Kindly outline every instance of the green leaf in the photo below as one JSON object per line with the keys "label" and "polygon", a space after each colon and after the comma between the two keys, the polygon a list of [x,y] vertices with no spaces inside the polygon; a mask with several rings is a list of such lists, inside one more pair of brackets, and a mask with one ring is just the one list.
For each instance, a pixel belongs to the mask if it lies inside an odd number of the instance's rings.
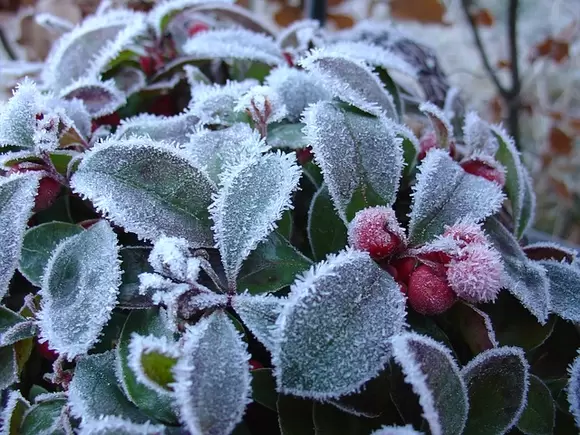
{"label": "green leaf", "polygon": [[289,241],[275,230],[265,241],[261,242],[258,246],[243,263],[242,268],[237,279],[237,287],[241,290],[247,290],[252,294],[267,292],[274,292],[291,284],[294,280],[297,274],[306,270],[311,266],[312,261],[303,255],[295,248],[291,245]]}
{"label": "green leaf", "polygon": [[95,147],[88,153],[71,180],[71,185],[74,190],[90,200],[103,212],[127,231],[136,233],[139,237],[154,240],[163,235],[184,238],[194,246],[214,246],[208,209],[212,201],[211,196],[215,191],[215,186],[200,169],[195,166],[186,155],[176,149],[163,146],[147,138],[134,138],[126,140],[118,141],[112,139]]}
{"label": "green leaf", "polygon": [[326,186],[322,186],[314,196],[313,196],[308,215],[308,237],[314,258],[319,261],[325,258],[328,254],[335,253],[344,248],[347,243],[347,229],[343,221],[337,214]]}
{"label": "green leaf", "polygon": [[367,435],[374,430],[380,428],[381,422],[376,420],[350,414],[340,410],[332,405],[323,403],[315,402],[313,406],[313,420],[316,435],[331,435],[338,434],[361,435]]}
{"label": "green leaf", "polygon": [[0,346],[7,346],[17,342],[34,336],[36,332],[36,326],[33,321],[27,319],[3,306],[0,306]]}
{"label": "green leaf", "polygon": [[313,402],[292,396],[279,394],[277,404],[278,418],[280,427],[281,435],[315,435],[315,429],[312,417],[313,411]]}
{"label": "green leaf", "polygon": [[[25,414],[30,407],[30,403],[24,398],[18,390],[14,390],[9,392],[7,400],[3,407],[0,417],[0,432],[3,435],[21,435],[20,428],[21,423]],[[0,388],[1,391],[4,388]]]}
{"label": "green leaf", "polygon": [[273,335],[273,330],[282,308],[283,300],[272,295],[251,295],[246,293],[234,296],[232,299],[231,305],[244,324],[265,347],[268,351],[272,352],[275,346]]}
{"label": "green leaf", "polygon": [[[474,355],[497,346],[498,344],[492,320],[486,313],[474,306],[464,302],[455,303],[445,314],[449,321],[459,333]],[[515,323],[511,314],[509,318],[510,323]]]}
{"label": "green leaf", "polygon": [[24,234],[29,219],[31,215],[39,183],[39,174],[15,174],[0,180],[0,234],[2,234],[2,249],[0,249],[0,299],[4,297],[8,291],[10,281],[19,262]]}
{"label": "green leaf", "polygon": [[65,150],[66,151],[55,151],[50,154],[50,159],[58,172],[61,174],[66,176],[68,170],[68,166],[74,155],[75,154]]}
{"label": "green leaf", "polygon": [[483,435],[505,433],[516,425],[526,405],[526,400],[529,382],[528,365],[522,349],[511,347],[500,347],[480,353],[462,369],[462,375],[468,388],[469,400],[470,405],[468,419],[464,434],[469,435],[479,434]]}
{"label": "green leaf", "polygon": [[173,341],[173,335],[168,326],[165,312],[156,308],[152,309],[132,311],[129,315],[123,328],[116,351],[116,364],[121,374],[123,389],[130,400],[138,406],[140,410],[150,416],[171,424],[176,423],[176,417],[172,409],[172,398],[160,393],[141,383],[129,365],[129,348],[132,334],[136,333],[143,336],[151,335]]}
{"label": "green leaf", "polygon": [[4,390],[13,384],[18,381],[18,367],[16,358],[16,354],[13,346],[5,346],[0,348],[0,391]]}
{"label": "green leaf", "polygon": [[19,271],[33,284],[40,287],[43,273],[46,266],[55,248],[66,238],[73,236],[82,232],[83,228],[79,226],[63,222],[49,222],[34,227],[28,230],[24,235],[21,259],[20,257]]}
{"label": "green leaf", "polygon": [[276,384],[272,369],[268,368],[259,368],[251,371],[252,379],[252,397],[254,401],[273,411],[277,411],[277,403],[278,395],[276,391]]}
{"label": "green leaf", "polygon": [[120,249],[121,269],[123,270],[122,281],[119,291],[119,307],[129,309],[136,309],[149,308],[153,305],[151,299],[147,296],[139,294],[139,288],[140,284],[139,275],[142,273],[152,273],[153,269],[149,263],[148,258],[151,251],[150,247],[133,246],[131,247],[125,247]]}
{"label": "green leaf", "polygon": [[306,148],[309,144],[302,130],[305,124],[299,123],[286,124],[278,123],[268,125],[267,140],[268,145],[274,148],[288,148],[294,150]]}
{"label": "green leaf", "polygon": [[574,265],[553,260],[544,260],[539,262],[546,270],[548,279],[550,283],[549,291],[550,293],[551,311],[567,321],[580,322],[580,269]]}
{"label": "green leaf", "polygon": [[381,67],[377,67],[376,70],[378,73],[378,75],[384,86],[393,98],[394,103],[398,117],[398,119],[402,119],[404,109],[400,94],[399,89],[397,85],[393,80],[386,69]]}
{"label": "green leaf", "polygon": [[512,206],[512,211],[515,227],[515,232],[517,239],[521,238],[530,225],[533,223],[535,207],[535,194],[532,188],[528,173],[521,160],[520,155],[516,148],[512,138],[500,127],[496,126],[492,126],[492,130],[499,143],[499,147],[496,153],[495,157],[506,169],[506,180],[505,189]]}
{"label": "green leaf", "polygon": [[77,362],[73,378],[69,386],[69,403],[72,415],[80,419],[95,419],[99,417],[112,415],[128,419],[138,423],[142,423],[148,420],[148,417],[126,398],[122,391],[115,373],[115,355],[112,350],[104,353],[81,357]]}
{"label": "green leaf", "polygon": [[103,328],[110,318],[117,300],[118,290],[121,280],[121,271],[119,267],[117,237],[107,222],[102,220],[87,230],[64,240],[54,251],[45,269],[40,294],[42,298],[41,309],[38,315],[41,339],[49,342],[50,348],[70,358],[87,353],[96,342]]}
{"label": "green leaf", "polygon": [[545,385],[541,379],[534,375],[530,375],[530,384],[527,399],[527,405],[518,422],[517,427],[520,431],[527,435],[549,435],[553,433],[555,421],[555,405],[549,388]]}
{"label": "green leaf", "polygon": [[67,418],[64,413],[67,402],[66,399],[51,399],[32,406],[27,412],[20,428],[21,435],[37,435],[42,433],[59,434],[66,434],[62,422],[63,418]]}

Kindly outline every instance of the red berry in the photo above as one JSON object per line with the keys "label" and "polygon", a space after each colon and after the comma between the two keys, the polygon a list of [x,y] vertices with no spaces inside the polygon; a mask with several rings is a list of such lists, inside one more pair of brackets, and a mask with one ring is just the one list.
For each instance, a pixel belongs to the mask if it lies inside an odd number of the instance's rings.
{"label": "red berry", "polygon": [[451,260],[451,256],[449,253],[442,251],[433,251],[431,252],[427,252],[419,254],[418,258],[423,261],[429,263],[436,263],[442,265],[448,264]]}
{"label": "red berry", "polygon": [[403,283],[399,283],[400,289],[403,294],[406,295],[408,294],[408,288],[407,284]]}
{"label": "red berry", "polygon": [[250,369],[251,371],[259,369],[264,367],[260,362],[254,359],[250,359],[249,363],[250,365]]}
{"label": "red berry", "polygon": [[468,173],[481,177],[498,184],[502,187],[504,186],[506,181],[505,176],[505,172],[501,166],[490,159],[485,161],[478,158],[473,158],[461,163],[462,168]]}
{"label": "red berry", "polygon": [[55,362],[58,357],[58,353],[57,353],[49,348],[49,344],[47,340],[46,342],[43,343],[37,342],[37,349],[40,355],[51,362]]}
{"label": "red berry", "polygon": [[189,27],[188,32],[188,36],[193,36],[198,33],[209,29],[209,27],[207,24],[199,22],[200,23],[196,23]]}
{"label": "red berry", "polygon": [[423,160],[426,156],[427,152],[432,149],[438,147],[437,137],[434,131],[429,131],[423,135],[420,139],[420,147],[419,152],[417,157],[419,161]]}
{"label": "red berry", "polygon": [[411,274],[415,268],[417,264],[416,258],[412,257],[405,257],[394,260],[391,264],[397,271],[397,280],[403,283],[408,284],[409,279]]}
{"label": "red berry", "polygon": [[411,275],[408,287],[408,300],[411,307],[420,314],[429,315],[436,315],[444,312],[452,306],[456,299],[455,294],[450,287],[445,276],[445,270],[442,268],[434,268],[424,265],[419,265]]}

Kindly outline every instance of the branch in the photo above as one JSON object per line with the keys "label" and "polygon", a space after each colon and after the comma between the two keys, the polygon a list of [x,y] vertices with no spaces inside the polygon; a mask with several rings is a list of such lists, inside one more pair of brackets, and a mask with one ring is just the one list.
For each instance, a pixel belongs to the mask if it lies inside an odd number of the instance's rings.
{"label": "branch", "polygon": [[0,27],[0,43],[7,55],[10,60],[17,60],[17,56],[15,52],[13,50],[4,32],[4,31],[5,30]]}
{"label": "branch", "polygon": [[517,38],[517,24],[518,0],[510,0],[508,14],[508,32],[512,78],[512,87],[511,92],[513,97],[518,96],[521,89],[521,84],[519,70]]}

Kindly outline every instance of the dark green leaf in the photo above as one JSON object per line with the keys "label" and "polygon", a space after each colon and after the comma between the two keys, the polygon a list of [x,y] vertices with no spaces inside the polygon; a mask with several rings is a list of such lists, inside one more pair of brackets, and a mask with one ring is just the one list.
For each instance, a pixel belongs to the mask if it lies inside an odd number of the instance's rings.
{"label": "dark green leaf", "polygon": [[33,337],[36,331],[36,327],[33,321],[27,319],[3,306],[0,306],[0,346],[6,346],[27,338]]}
{"label": "dark green leaf", "polygon": [[20,430],[22,435],[37,435],[41,433],[49,433],[55,435],[65,434],[64,428],[62,424],[63,413],[66,405],[66,399],[55,399],[44,401],[31,407],[26,414],[22,423]]}
{"label": "dark green leaf", "polygon": [[278,398],[277,405],[279,423],[280,427],[281,435],[315,435],[315,429],[312,416],[313,412],[313,402],[308,400],[302,399],[296,397],[279,394]]}
{"label": "dark green leaf", "polygon": [[549,291],[550,293],[551,311],[566,320],[576,322],[580,322],[580,269],[573,265],[553,260],[543,260],[539,262],[546,270],[548,279],[550,283]]}
{"label": "dark green leaf", "polygon": [[530,374],[530,384],[528,392],[526,407],[517,425],[518,429],[527,435],[549,435],[553,433],[555,418],[555,404],[550,391],[540,378]]}
{"label": "dark green leaf", "polygon": [[274,148],[288,148],[294,150],[306,148],[309,144],[305,136],[302,131],[304,124],[300,123],[286,124],[278,123],[268,125],[267,144]]}
{"label": "dark green leaf", "polygon": [[278,396],[274,377],[271,369],[267,368],[259,368],[251,371],[252,379],[252,396],[254,401],[274,411],[276,411]]}
{"label": "dark green leaf", "polygon": [[17,364],[15,351],[13,346],[5,346],[0,348],[0,391],[4,390],[14,383],[18,381],[18,368]]}
{"label": "dark green leaf", "polygon": [[123,271],[122,279],[122,283],[119,289],[119,307],[124,308],[133,309],[148,308],[152,306],[152,302],[148,296],[139,294],[139,275],[146,272],[150,273],[154,271],[147,260],[151,251],[150,247],[133,246],[135,247],[125,247],[120,250],[121,263],[121,267]]}
{"label": "dark green leaf", "polygon": [[327,188],[323,185],[313,198],[310,207],[308,218],[308,235],[311,247],[314,257],[317,261],[323,260],[328,254],[337,252],[345,247],[347,242],[347,229],[344,223],[337,214]]}
{"label": "dark green leaf", "polygon": [[360,435],[367,435],[372,431],[381,427],[381,422],[376,419],[371,419],[361,416],[357,416],[344,412],[332,405],[316,402],[313,406],[313,420],[316,435],[333,435],[337,434]]}

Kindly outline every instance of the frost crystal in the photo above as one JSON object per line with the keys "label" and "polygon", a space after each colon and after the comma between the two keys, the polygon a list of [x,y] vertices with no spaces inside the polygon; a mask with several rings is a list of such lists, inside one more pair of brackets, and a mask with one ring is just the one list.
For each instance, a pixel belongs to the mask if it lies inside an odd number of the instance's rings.
{"label": "frost crystal", "polygon": [[[98,338],[103,327],[107,322],[116,303],[118,288],[121,283],[121,273],[116,235],[106,221],[100,221],[89,229],[65,240],[56,248],[45,269],[40,293],[42,297],[41,310],[38,315],[40,331],[43,342],[48,341],[50,348],[71,359],[88,352]],[[92,314],[87,318],[87,312]]]}
{"label": "frost crystal", "polygon": [[88,138],[91,134],[91,117],[83,101],[79,99],[65,100],[55,98],[54,100],[49,102],[50,105],[60,105],[64,110],[66,115],[73,123],[75,128],[84,139]]}
{"label": "frost crystal", "polygon": [[572,364],[569,369],[569,375],[570,375],[567,388],[567,394],[568,402],[570,406],[570,411],[574,417],[577,427],[580,427],[580,356],[577,356],[574,360]]}
{"label": "frost crystal", "polygon": [[30,172],[22,174],[15,174],[0,179],[0,234],[2,234],[2,249],[0,249],[0,300],[7,294],[10,281],[20,260],[23,240],[28,221],[31,216],[40,179],[39,174]]}
{"label": "frost crystal", "polygon": [[11,435],[15,426],[19,426],[20,422],[18,421],[13,421],[13,417],[22,418],[22,415],[30,408],[30,404],[22,395],[19,390],[13,390],[8,392],[6,402],[0,414],[0,435]]}
{"label": "frost crystal", "polygon": [[452,357],[450,349],[437,342],[429,337],[413,333],[406,333],[392,337],[392,341],[394,359],[402,368],[407,383],[411,384],[413,390],[419,397],[419,401],[423,411],[423,416],[429,424],[430,431],[433,435],[450,434],[462,434],[466,423],[469,404],[466,386],[460,374],[459,367]]}
{"label": "frost crystal", "polygon": [[113,112],[121,106],[125,104],[126,100],[125,96],[116,86],[114,80],[109,80],[104,82],[91,78],[82,78],[72,83],[61,91],[60,96],[65,99],[78,99],[82,101],[90,115],[95,118],[107,115]]}
{"label": "frost crystal", "polygon": [[445,231],[442,236],[451,238],[457,242],[459,247],[464,247],[470,244],[480,244],[485,245],[489,243],[489,242],[480,224],[474,223],[468,219],[463,218],[451,226],[445,226]]}
{"label": "frost crystal", "polygon": [[25,79],[22,83],[18,84],[11,99],[7,103],[3,104],[0,110],[0,147],[11,146],[15,146],[25,148],[32,148],[34,145],[33,137],[36,129],[36,116],[39,112],[42,101],[41,95],[36,86],[32,81]]}
{"label": "frost crystal", "polygon": [[180,410],[181,419],[191,433],[197,435],[209,433],[216,435],[225,435],[230,434],[243,417],[246,405],[250,402],[249,397],[251,391],[248,361],[250,356],[245,349],[245,345],[234,326],[225,313],[217,312],[188,328],[183,338],[183,355],[174,368],[175,382],[172,386],[175,392],[175,398]]}
{"label": "frost crystal", "polygon": [[154,240],[162,236],[181,237],[187,240],[192,247],[212,246],[211,225],[207,209],[211,202],[211,196],[215,189],[215,185],[195,164],[189,157],[179,150],[155,142],[148,138],[134,138],[125,140],[111,139],[98,145],[86,154],[77,171],[71,179],[71,185],[74,191],[91,200],[97,209],[109,216],[111,220],[142,238]]}
{"label": "frost crystal", "polygon": [[229,28],[227,29],[209,30],[198,34],[188,40],[183,47],[184,53],[201,59],[206,58],[213,59],[236,60],[248,60],[260,62],[270,65],[275,65],[284,64],[285,61],[281,51],[272,37],[241,28]]}
{"label": "frost crystal", "polygon": [[273,88],[266,86],[255,86],[242,96],[233,110],[240,112],[244,112],[249,113],[255,123],[261,125],[267,124],[280,121],[286,116],[286,108],[282,99]]}
{"label": "frost crystal", "polygon": [[300,172],[293,155],[277,152],[248,160],[228,169],[222,176],[221,186],[210,208],[211,215],[214,222],[213,228],[217,247],[220,251],[228,283],[233,288],[242,263],[263,239],[277,227],[276,223],[282,216],[282,212],[292,207],[291,194],[298,186]]}
{"label": "frost crystal", "polygon": [[497,140],[491,131],[489,124],[481,119],[475,112],[470,112],[466,114],[463,130],[463,138],[465,143],[470,149],[470,151],[490,156],[494,156],[498,149],[499,145]]}
{"label": "frost crystal", "polygon": [[190,248],[188,243],[185,239],[173,237],[162,237],[155,242],[149,257],[149,262],[155,271],[163,275],[168,276],[182,282],[187,282],[192,283],[197,281],[200,268],[200,264],[199,260],[195,258],[191,258]]}
{"label": "frost crystal", "polygon": [[179,143],[183,143],[187,142],[187,135],[193,130],[193,126],[197,123],[198,119],[188,111],[174,116],[159,116],[145,113],[129,118],[123,119],[116,131],[114,136],[119,139],[128,138],[132,136],[147,136],[156,141],[163,141]]}
{"label": "frost crystal", "polygon": [[165,434],[165,427],[161,425],[156,425],[149,422],[137,424],[125,419],[108,415],[110,416],[101,416],[95,419],[84,419],[77,434],[82,435],[161,435]]}
{"label": "frost crystal", "polygon": [[335,398],[358,390],[365,382],[377,375],[391,356],[390,336],[400,332],[405,325],[405,300],[398,286],[387,272],[380,269],[366,253],[348,249],[336,255],[329,255],[326,260],[315,265],[295,281],[276,324],[274,333],[275,345],[272,356],[278,389],[281,393],[317,399]]}
{"label": "frost crystal", "polygon": [[560,262],[553,260],[544,260],[539,262],[546,270],[548,278],[550,282],[550,293],[551,311],[555,313],[564,319],[575,322],[580,322],[580,296],[579,292],[580,286],[580,270],[576,267],[565,262]]}
{"label": "frost crystal", "polygon": [[497,212],[503,203],[504,196],[499,185],[479,177],[465,173],[461,167],[451,159],[446,151],[438,149],[434,149],[429,152],[419,167],[420,172],[417,176],[417,182],[414,187],[412,210],[410,214],[409,233],[410,243],[417,244],[428,241],[443,232],[446,225],[452,224],[462,218],[477,222],[481,221]]}
{"label": "frost crystal", "polygon": [[305,133],[313,149],[316,161],[320,166],[337,211],[346,223],[355,215],[346,211],[357,189],[365,190],[376,203],[367,205],[392,205],[396,197],[403,166],[403,153],[400,140],[395,137],[384,118],[375,118],[346,111],[331,102],[320,102],[309,107],[304,113]]}
{"label": "frost crystal", "polygon": [[370,435],[422,435],[422,433],[414,430],[410,424],[405,426],[395,426],[383,427]]}
{"label": "frost crystal", "polygon": [[272,70],[265,80],[265,83],[276,91],[286,108],[287,113],[286,118],[292,122],[298,122],[304,110],[311,104],[324,100],[329,100],[331,96],[322,86],[319,79],[313,74],[298,69],[285,66],[281,66]]}
{"label": "frost crystal", "polygon": [[398,117],[393,98],[384,87],[377,75],[363,62],[346,56],[338,56],[326,49],[319,49],[311,52],[309,56],[301,60],[300,65],[306,69],[319,75],[325,88],[335,97],[364,111],[378,116],[383,114],[392,119],[397,119]]}
{"label": "frost crystal", "polygon": [[320,23],[318,20],[304,19],[295,21],[280,31],[277,37],[277,42],[280,47],[286,50],[290,50],[295,53],[301,53],[307,51],[312,42],[315,46],[320,45],[315,42],[322,42]]}

